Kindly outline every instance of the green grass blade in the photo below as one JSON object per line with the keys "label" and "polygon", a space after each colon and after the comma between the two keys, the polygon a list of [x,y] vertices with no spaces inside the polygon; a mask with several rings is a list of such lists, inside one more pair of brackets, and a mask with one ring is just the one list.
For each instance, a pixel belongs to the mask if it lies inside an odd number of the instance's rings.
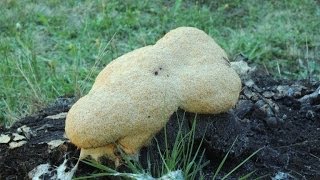
{"label": "green grass blade", "polygon": [[222,178],[222,180],[227,178],[229,176],[240,167],[255,155],[261,150],[265,147],[261,147],[263,148],[260,148],[253,153],[238,165],[226,175]]}
{"label": "green grass blade", "polygon": [[255,180],[265,179],[266,177],[270,176],[270,174],[266,174],[266,175],[261,176],[254,179]]}
{"label": "green grass blade", "polygon": [[220,163],[216,171],[215,172],[215,173],[212,179],[215,180],[217,176],[225,162],[230,152],[234,145],[237,140],[238,137],[236,137],[236,138],[233,142],[231,146],[226,155],[225,155],[223,159]]}
{"label": "green grass blade", "polygon": [[101,170],[104,171],[112,173],[117,173],[119,172],[113,169],[103,165],[93,160],[81,160],[81,162],[82,162],[96,168]]}
{"label": "green grass blade", "polygon": [[249,178],[251,175],[252,177],[252,173],[253,174],[257,171],[255,170],[239,178],[239,180],[245,180]]}

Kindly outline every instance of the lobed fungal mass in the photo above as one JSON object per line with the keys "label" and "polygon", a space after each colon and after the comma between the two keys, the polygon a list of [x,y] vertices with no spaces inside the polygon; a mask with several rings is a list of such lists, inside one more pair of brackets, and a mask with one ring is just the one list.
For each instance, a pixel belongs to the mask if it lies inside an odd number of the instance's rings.
{"label": "lobed fungal mass", "polygon": [[65,131],[68,138],[81,149],[81,158],[90,155],[97,160],[102,155],[114,160],[117,159],[116,150],[119,146],[124,152],[130,155],[137,155],[141,147],[147,145],[154,135],[163,128],[172,114],[179,108],[190,112],[215,114],[227,111],[236,104],[241,88],[241,82],[239,77],[229,64],[226,53],[213,39],[201,30],[191,27],[180,27],[169,32],[155,44],[137,49],[114,60],[99,73],[89,93],[77,101],[67,114]]}

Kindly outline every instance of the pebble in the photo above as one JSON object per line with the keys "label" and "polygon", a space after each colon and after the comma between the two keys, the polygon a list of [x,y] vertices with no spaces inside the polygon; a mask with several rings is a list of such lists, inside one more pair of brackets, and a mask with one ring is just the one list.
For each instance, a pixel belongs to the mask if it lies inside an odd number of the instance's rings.
{"label": "pebble", "polygon": [[25,137],[19,134],[15,133],[12,134],[14,137],[13,141],[17,141],[21,140],[26,139]]}
{"label": "pebble", "polygon": [[17,142],[10,142],[9,145],[9,149],[14,149],[22,146],[28,142],[26,141],[21,141]]}
{"label": "pebble", "polygon": [[266,122],[268,126],[273,128],[278,127],[278,122],[276,117],[268,117],[265,119],[265,123]]}
{"label": "pebble", "polygon": [[53,140],[47,143],[48,144],[50,149],[53,149],[59,146],[65,142],[65,141],[59,139],[57,140]]}
{"label": "pebble", "polygon": [[255,104],[256,107],[259,108],[260,108],[265,105],[265,102],[262,100],[258,100]]}
{"label": "pebble", "polygon": [[18,134],[19,133],[23,133],[27,139],[30,139],[33,134],[33,132],[32,132],[30,127],[28,127],[25,125],[22,126],[18,128],[17,129]]}
{"label": "pebble", "polygon": [[0,144],[3,143],[1,144],[5,144],[9,142],[11,138],[10,137],[9,135],[1,134],[0,137]]}
{"label": "pebble", "polygon": [[308,110],[306,113],[306,118],[309,119],[313,119],[315,116],[315,112],[311,110]]}
{"label": "pebble", "polygon": [[249,79],[251,80],[248,80],[244,82],[245,86],[249,87],[253,87],[254,83],[255,84],[253,80]]}
{"label": "pebble", "polygon": [[265,93],[264,91],[262,95],[266,98],[270,98],[274,96],[274,93],[270,91],[265,91]]}

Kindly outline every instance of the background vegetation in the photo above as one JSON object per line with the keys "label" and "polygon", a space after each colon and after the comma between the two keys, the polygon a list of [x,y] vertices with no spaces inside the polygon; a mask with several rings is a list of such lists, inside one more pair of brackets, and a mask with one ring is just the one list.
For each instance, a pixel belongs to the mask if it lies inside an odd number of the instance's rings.
{"label": "background vegetation", "polygon": [[0,123],[11,123],[19,117],[32,112],[52,101],[59,96],[80,96],[87,92],[99,71],[113,59],[133,49],[153,43],[171,29],[181,26],[193,26],[203,30],[212,36],[227,52],[231,59],[237,54],[241,53],[248,57],[250,62],[255,62],[260,64],[271,73],[282,78],[310,78],[319,79],[320,11],[320,3],[312,0],[272,0],[268,1],[258,0],[246,0],[184,1],[180,0],[172,1],[153,1],[143,0],[139,1],[93,0],[66,1],[52,0],[0,0]]}

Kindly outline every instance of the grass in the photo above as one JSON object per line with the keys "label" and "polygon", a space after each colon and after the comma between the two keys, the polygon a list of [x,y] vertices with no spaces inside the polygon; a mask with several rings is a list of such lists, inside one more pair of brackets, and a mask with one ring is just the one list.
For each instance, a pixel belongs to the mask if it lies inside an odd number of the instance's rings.
{"label": "grass", "polygon": [[[139,161],[136,160],[129,157],[120,150],[124,164],[130,172],[121,172],[92,160],[83,160],[83,162],[95,168],[99,171],[88,176],[78,177],[74,179],[91,179],[108,176],[117,176],[126,179],[149,180],[154,180],[155,177],[160,180],[169,179],[186,180],[203,179],[209,179],[204,174],[202,170],[211,162],[207,161],[204,161],[204,157],[205,149],[202,148],[203,139],[198,143],[195,142],[196,123],[196,115],[194,118],[191,128],[187,133],[182,126],[184,120],[185,122],[185,117],[180,117],[181,119],[177,116],[179,123],[179,128],[173,145],[169,145],[166,130],[164,128],[164,139],[165,145],[164,149],[160,148],[158,141],[155,139],[158,149],[158,153],[161,159],[160,163],[155,159],[151,159],[150,151],[148,151],[147,168],[142,166]],[[232,174],[259,152],[263,149],[263,147],[257,150],[224,175],[221,174],[221,170],[238,138],[236,138],[216,170],[212,170],[213,173],[212,180],[219,179],[229,179]],[[251,179],[254,175],[255,171],[246,174],[238,178],[242,180]],[[163,178],[167,175],[174,172],[180,175],[173,178]],[[262,179],[262,177],[258,177],[254,179]]]}
{"label": "grass", "polygon": [[320,25],[320,7],[318,2],[310,0],[302,1],[297,0],[283,1],[228,0],[208,1],[204,0],[196,1],[184,1],[180,0],[172,1],[136,1],[130,0],[123,2],[112,0],[77,1],[39,0],[2,0],[0,4],[0,120],[1,124],[10,124],[22,116],[29,114],[51,102],[59,96],[74,96],[79,97],[88,92],[98,72],[113,59],[136,48],[155,43],[162,36],[171,29],[181,26],[195,26],[211,35],[227,52],[232,57],[240,52],[247,56],[251,62],[263,64],[270,73],[283,78],[320,78],[316,75],[320,73],[319,63]]}
{"label": "grass", "polygon": [[90,179],[103,176],[117,176],[125,178],[136,179],[151,179],[151,180],[155,177],[159,178],[170,173],[175,172],[179,172],[180,176],[173,179],[204,179],[202,172],[203,167],[209,164],[209,161],[204,162],[203,158],[205,153],[203,149],[201,149],[202,141],[196,146],[194,140],[196,124],[196,116],[193,122],[192,126],[189,132],[185,132],[182,121],[185,121],[184,115],[181,120],[177,114],[177,116],[179,123],[179,128],[174,142],[172,145],[168,143],[168,139],[167,135],[166,128],[164,128],[164,147],[161,148],[156,138],[155,139],[157,146],[159,157],[154,157],[156,156],[149,154],[153,152],[148,151],[147,164],[147,168],[142,166],[139,161],[131,158],[125,154],[119,148],[125,166],[132,172],[126,173],[121,173],[116,170],[103,165],[97,162],[93,161],[89,161],[85,160],[83,162],[96,168],[102,172],[92,174],[89,176],[75,178],[78,179]]}

